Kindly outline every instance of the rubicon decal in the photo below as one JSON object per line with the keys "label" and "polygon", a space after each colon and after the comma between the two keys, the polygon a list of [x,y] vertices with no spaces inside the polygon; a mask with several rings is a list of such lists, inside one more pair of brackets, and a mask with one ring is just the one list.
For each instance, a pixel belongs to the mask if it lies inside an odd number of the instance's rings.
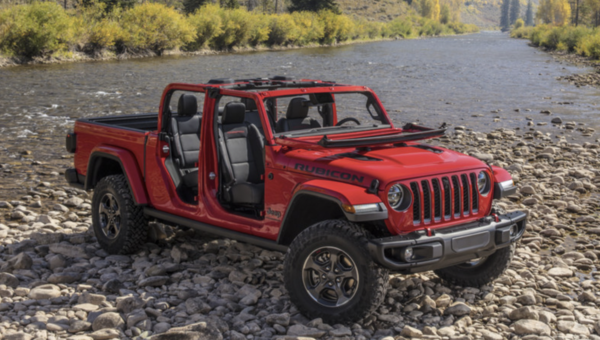
{"label": "rubicon decal", "polygon": [[346,180],[361,183],[364,181],[364,176],[360,176],[353,174],[345,172],[335,170],[331,170],[323,168],[296,163],[294,169],[310,173],[313,173],[317,175],[321,175],[333,178]]}

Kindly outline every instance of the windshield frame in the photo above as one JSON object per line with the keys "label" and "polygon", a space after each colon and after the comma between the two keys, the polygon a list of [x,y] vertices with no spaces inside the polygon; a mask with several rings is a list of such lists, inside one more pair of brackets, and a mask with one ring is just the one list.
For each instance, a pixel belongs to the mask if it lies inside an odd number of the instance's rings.
{"label": "windshield frame", "polygon": [[[271,95],[263,97],[263,107],[267,107],[266,102],[270,99],[288,98],[309,95],[315,93],[329,93],[333,95],[354,94],[360,94],[366,97],[366,104],[364,109],[368,112],[372,119],[373,124],[361,125],[323,126],[318,128],[314,128],[292,131],[280,132],[276,132],[274,127],[269,118],[269,126],[274,138],[282,138],[280,137],[291,138],[339,134],[364,131],[393,128],[393,125],[379,99],[374,92],[364,86],[360,90],[350,89],[344,91],[334,90],[334,88],[317,88],[316,91],[306,91],[304,88],[299,94],[297,90],[290,93],[277,93],[280,92],[289,92],[287,91],[273,91],[269,93]],[[334,101],[331,105],[333,110],[331,120],[333,122],[339,122],[338,117],[338,110]],[[274,116],[272,120],[277,121],[282,117]],[[367,107],[372,106],[374,112],[370,112]],[[381,120],[374,119],[374,114]]]}

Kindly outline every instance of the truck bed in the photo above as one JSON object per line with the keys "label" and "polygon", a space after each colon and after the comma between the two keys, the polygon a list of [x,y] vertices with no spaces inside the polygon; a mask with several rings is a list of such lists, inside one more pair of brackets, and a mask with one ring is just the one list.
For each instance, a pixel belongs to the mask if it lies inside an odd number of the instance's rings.
{"label": "truck bed", "polygon": [[96,124],[107,125],[113,127],[118,127],[126,129],[142,131],[152,131],[157,130],[158,120],[158,114],[147,113],[145,114],[138,114],[115,116],[99,117],[80,119],[80,121],[93,123]]}

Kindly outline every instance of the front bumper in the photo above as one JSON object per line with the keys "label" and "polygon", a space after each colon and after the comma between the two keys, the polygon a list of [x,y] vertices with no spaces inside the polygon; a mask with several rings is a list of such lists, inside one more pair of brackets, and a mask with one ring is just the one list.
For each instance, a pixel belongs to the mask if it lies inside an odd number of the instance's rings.
{"label": "front bumper", "polygon": [[[498,217],[498,223],[490,216],[475,222],[443,229],[433,230],[431,236],[427,236],[425,232],[374,239],[369,241],[368,248],[373,259],[382,266],[394,271],[413,273],[439,269],[466,262],[470,260],[491,255],[498,249],[503,248],[520,239],[525,231],[527,215],[523,212],[515,211]],[[412,256],[407,258],[406,248],[412,248]]]}

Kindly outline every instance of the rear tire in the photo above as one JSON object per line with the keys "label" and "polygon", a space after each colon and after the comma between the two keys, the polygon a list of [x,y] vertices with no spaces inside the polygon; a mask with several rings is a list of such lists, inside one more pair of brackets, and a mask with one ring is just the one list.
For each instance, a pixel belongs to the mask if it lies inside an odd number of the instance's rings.
{"label": "rear tire", "polygon": [[441,269],[435,270],[435,274],[445,281],[451,284],[466,287],[479,287],[488,284],[503,274],[510,264],[516,247],[515,242],[509,246],[500,249],[485,259],[481,259],[479,263],[468,262],[461,264]]}
{"label": "rear tire", "polygon": [[374,263],[367,249],[367,244],[370,234],[359,226],[344,220],[330,220],[315,224],[303,231],[294,239],[287,252],[284,263],[284,274],[285,286],[289,293],[291,300],[302,313],[310,319],[321,318],[326,322],[342,323],[355,321],[372,314],[383,301],[386,293],[388,282],[388,271]]}
{"label": "rear tire", "polygon": [[94,190],[92,201],[92,219],[95,235],[101,247],[110,254],[130,254],[135,252],[146,242],[148,233],[148,221],[143,212],[143,209],[135,204],[125,175],[112,175],[103,178],[99,181]]}

